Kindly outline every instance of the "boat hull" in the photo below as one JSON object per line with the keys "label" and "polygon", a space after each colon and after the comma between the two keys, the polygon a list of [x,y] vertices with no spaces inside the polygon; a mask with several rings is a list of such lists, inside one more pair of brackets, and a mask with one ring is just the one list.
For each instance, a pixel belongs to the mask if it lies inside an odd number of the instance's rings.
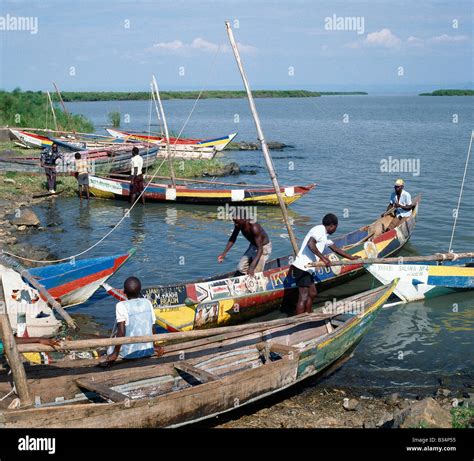
{"label": "boat hull", "polygon": [[[265,205],[278,206],[278,199],[273,189],[215,189],[191,188],[180,186],[173,188],[165,184],[151,183],[146,189],[144,195],[146,201],[153,202],[181,203],[207,205],[223,205],[227,204],[235,206],[244,205]],[[130,181],[104,178],[96,176],[89,176],[89,182],[90,192],[97,198],[130,200]],[[288,206],[312,190],[315,185],[282,188],[283,199]]]}
{"label": "boat hull", "polygon": [[403,302],[411,302],[435,297],[460,291],[470,290],[474,289],[474,258],[466,258],[453,261],[445,261],[441,263],[434,262],[430,264],[423,263],[397,264],[377,264],[367,265],[367,270],[377,279],[384,284],[390,283],[396,278],[400,279],[397,287],[394,292]]}

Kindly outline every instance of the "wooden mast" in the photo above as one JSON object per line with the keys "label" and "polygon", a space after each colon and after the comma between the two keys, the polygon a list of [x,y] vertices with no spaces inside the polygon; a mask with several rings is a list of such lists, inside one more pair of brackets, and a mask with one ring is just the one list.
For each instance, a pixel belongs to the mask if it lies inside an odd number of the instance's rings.
{"label": "wooden mast", "polygon": [[47,91],[47,95],[49,103],[52,113],[54,121],[56,132],[58,129],[58,128],[56,116],[55,111],[49,91]]}
{"label": "wooden mast", "polygon": [[73,122],[71,116],[71,115],[67,109],[64,102],[59,89],[56,83],[54,81],[52,82],[57,94],[64,112],[65,112],[70,123],[70,125],[74,130]]}
{"label": "wooden mast", "polygon": [[242,63],[238,47],[235,41],[232,29],[231,30],[230,22],[226,21],[226,25],[227,31],[231,45],[247,94],[250,107],[255,123],[259,141],[260,141],[267,168],[275,190],[282,213],[283,217],[294,252],[296,255],[298,252],[298,245],[291,226],[286,206],[281,193],[280,188],[273,164],[263,132],[261,128],[260,122],[252,94]]}
{"label": "wooden mast", "polygon": [[3,290],[3,285],[0,279],[0,302],[3,306],[0,310],[0,324],[2,332],[2,340],[5,354],[11,369],[17,394],[20,399],[21,406],[27,406],[32,404],[33,400],[29,391],[26,374],[22,361],[21,356],[18,350],[11,326],[8,316]]}
{"label": "wooden mast", "polygon": [[167,123],[160,96],[157,82],[155,77],[153,74],[152,78],[153,86],[156,93],[156,99],[157,99],[165,131],[166,142],[167,156],[169,164],[171,179],[173,188],[176,188],[175,174],[171,156],[169,135]]}

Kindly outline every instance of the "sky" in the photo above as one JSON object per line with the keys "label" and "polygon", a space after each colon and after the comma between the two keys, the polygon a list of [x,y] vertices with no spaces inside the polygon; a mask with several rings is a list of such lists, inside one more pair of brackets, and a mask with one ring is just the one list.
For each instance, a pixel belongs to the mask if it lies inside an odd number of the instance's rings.
{"label": "sky", "polygon": [[[161,90],[212,89],[243,89],[227,37],[224,22],[231,21],[252,89],[365,90],[371,92],[406,92],[429,91],[439,88],[473,87],[473,2],[466,0],[361,1],[251,0],[220,1],[204,0],[137,0],[133,1],[111,0],[0,0],[0,89],[10,90],[18,86],[24,90],[48,90],[54,79],[63,91],[148,91],[151,74],[156,74]],[[26,30],[16,30],[21,17]]]}

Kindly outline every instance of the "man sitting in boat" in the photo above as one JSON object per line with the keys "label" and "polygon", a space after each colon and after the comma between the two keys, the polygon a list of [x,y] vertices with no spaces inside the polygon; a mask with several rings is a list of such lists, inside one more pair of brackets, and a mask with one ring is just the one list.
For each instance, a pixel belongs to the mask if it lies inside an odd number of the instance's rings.
{"label": "man sitting in boat", "polygon": [[389,204],[388,204],[386,212],[382,216],[386,215],[389,210],[392,210],[392,215],[400,220],[407,217],[411,216],[414,206],[412,203],[411,196],[404,188],[404,183],[403,179],[397,179],[394,184],[394,191],[391,195]]}
{"label": "man sitting in boat", "polygon": [[223,262],[227,254],[234,244],[240,232],[250,242],[249,246],[240,260],[235,276],[242,275],[247,275],[254,276],[255,273],[262,272],[270,256],[272,249],[272,245],[268,236],[263,227],[254,220],[248,219],[246,210],[241,210],[233,215],[234,229],[223,252],[217,258],[219,263]]}
{"label": "man sitting in boat", "polygon": [[[141,283],[139,279],[135,277],[128,277],[124,283],[124,290],[127,300],[116,303],[116,337],[125,337],[148,336],[153,334],[153,329],[156,319],[153,307],[149,300],[141,297]],[[100,366],[109,366],[119,358],[126,359],[133,359],[153,356],[155,352],[153,342],[119,345],[109,348],[108,355],[101,360]],[[156,351],[159,354],[162,350],[158,347]]]}
{"label": "man sitting in boat", "polygon": [[139,154],[139,150],[136,146],[132,148],[131,169],[131,173],[130,196],[130,202],[133,204],[137,198],[141,195],[140,200],[143,205],[145,204],[145,198],[143,193],[144,187],[144,180],[142,172],[143,166],[143,158]]}
{"label": "man sitting in boat", "polygon": [[335,232],[338,226],[338,217],[331,213],[324,216],[322,224],[314,227],[308,232],[296,257],[291,267],[292,272],[298,287],[298,299],[296,307],[296,314],[311,313],[313,309],[313,303],[317,293],[313,275],[317,268],[315,267],[305,267],[309,264],[318,261],[322,261],[327,267],[330,263],[330,259],[322,253],[327,247],[344,258],[354,260],[359,258],[350,255],[335,245],[327,236]]}
{"label": "man sitting in boat", "polygon": [[41,152],[40,159],[41,166],[45,169],[46,178],[47,178],[48,189],[50,193],[56,193],[56,179],[57,175],[56,170],[56,163],[59,158],[62,158],[62,154],[60,152],[56,143],[52,143],[51,148],[46,148]]}

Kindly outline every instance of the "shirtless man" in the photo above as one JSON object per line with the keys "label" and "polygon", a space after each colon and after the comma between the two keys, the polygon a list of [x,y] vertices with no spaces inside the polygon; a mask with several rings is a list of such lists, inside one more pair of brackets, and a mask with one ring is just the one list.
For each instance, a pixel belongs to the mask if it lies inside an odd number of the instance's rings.
{"label": "shirtless man", "polygon": [[241,231],[243,235],[249,242],[249,246],[238,264],[236,276],[246,274],[252,276],[257,272],[263,272],[265,264],[268,260],[272,249],[272,245],[267,234],[261,225],[256,222],[252,222],[245,217],[235,216],[233,219],[234,225],[234,229],[223,252],[217,258],[219,263],[223,262],[227,254],[234,244]]}

